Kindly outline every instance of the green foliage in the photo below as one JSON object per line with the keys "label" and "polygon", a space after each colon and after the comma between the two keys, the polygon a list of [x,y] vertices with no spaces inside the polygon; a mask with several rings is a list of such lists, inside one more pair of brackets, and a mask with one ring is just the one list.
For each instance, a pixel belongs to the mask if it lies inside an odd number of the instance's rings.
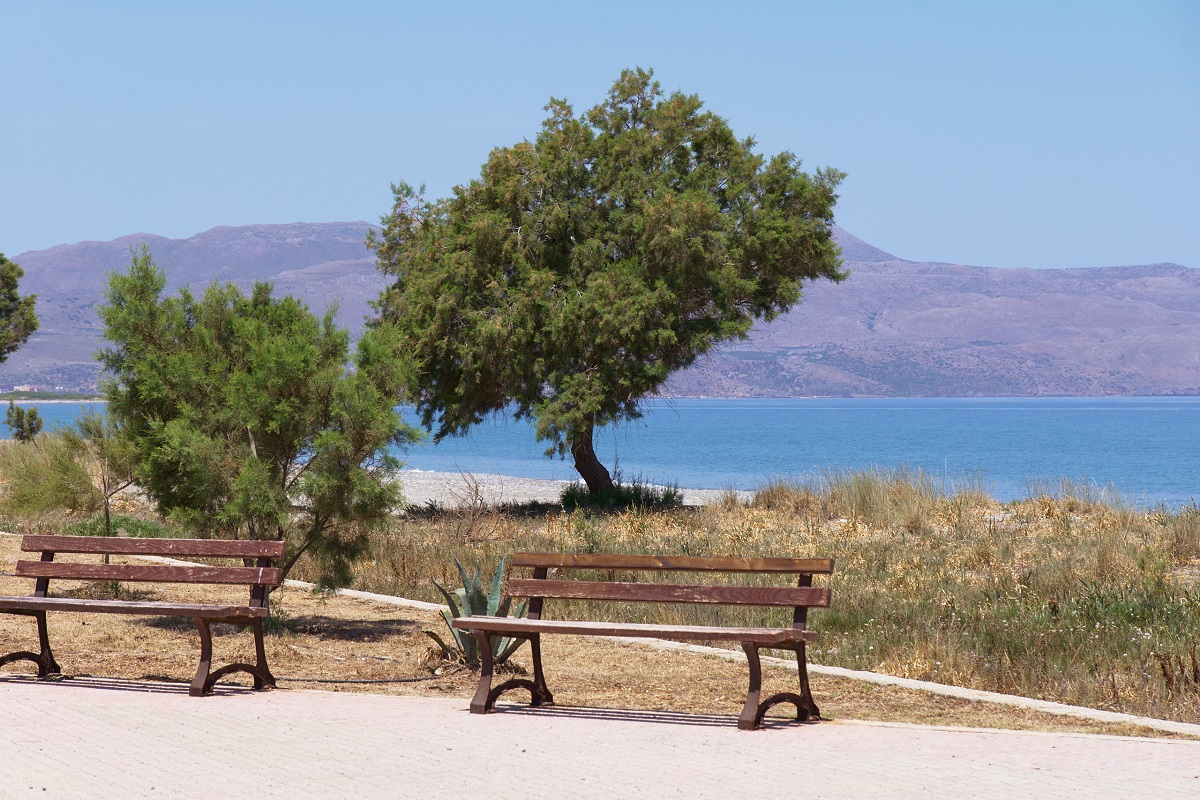
{"label": "green foliage", "polygon": [[[505,564],[505,557],[501,557],[485,595],[480,568],[477,564],[471,577],[456,556],[455,563],[459,571],[463,586],[451,592],[436,581],[432,582],[445,599],[449,609],[441,611],[452,637],[449,645],[433,631],[424,631],[441,649],[446,657],[475,667],[480,661],[478,643],[473,633],[456,629],[452,625],[452,619],[464,616],[510,616],[511,597],[504,595],[502,588]],[[510,637],[494,637],[491,641],[495,665],[504,663],[524,640]],[[511,616],[523,617],[527,609],[527,601],[522,601]]]}
{"label": "green foliage", "polygon": [[593,427],[639,417],[641,401],[657,392],[673,372],[688,366],[723,340],[746,337],[755,320],[770,320],[799,301],[803,280],[845,278],[831,230],[836,187],[844,175],[833,168],[802,173],[798,158],[787,152],[768,158],[753,153],[753,139],[738,140],[724,119],[704,110],[696,95],[664,94],[650,71],[625,70],[605,101],[578,117],[564,100],[552,99],[537,139],[493,150],[478,177],[446,199],[429,203],[408,184],[396,185],[393,211],[382,219],[382,233],[368,237],[382,271],[395,279],[377,304],[380,317],[399,326],[406,350],[417,357],[410,389],[427,428],[436,428],[435,438],[461,434],[490,415],[507,412],[532,420],[548,455],[569,453],[592,493],[611,489],[611,477],[594,455]]}
{"label": "green foliage", "polygon": [[38,440],[37,447],[10,459],[4,469],[8,487],[0,506],[11,512],[30,514],[61,508],[84,513],[94,513],[103,509],[105,524],[103,534],[112,535],[110,519],[112,498],[134,483],[135,452],[132,441],[109,414],[86,409],[74,423]]}
{"label": "green foliage", "polygon": [[16,441],[30,444],[43,429],[43,423],[37,408],[26,409],[16,405],[10,399],[4,422],[12,432],[13,437]]}
{"label": "green foliage", "polygon": [[38,328],[38,321],[34,308],[36,300],[36,295],[21,297],[18,291],[18,281],[24,274],[20,267],[0,253],[0,362],[2,362]]}
{"label": "green foliage", "polygon": [[96,392],[65,392],[43,391],[17,391],[10,392],[0,393],[0,401],[8,400],[35,402],[50,400],[65,401],[90,401],[101,399]]}
{"label": "green foliage", "polygon": [[598,511],[609,511],[633,508],[647,510],[661,510],[682,507],[682,494],[677,485],[658,486],[636,479],[629,483],[622,482],[618,474],[615,479],[612,489],[595,494],[586,491],[577,484],[567,485],[561,496],[561,506],[569,512],[578,509]]}
{"label": "green foliage", "polygon": [[167,523],[125,515],[113,515],[107,520],[102,516],[96,516],[63,526],[61,532],[66,535],[90,536],[115,535],[136,538],[180,538],[184,534],[181,530]]}
{"label": "green foliage", "polygon": [[52,433],[40,437],[34,446],[11,445],[7,447],[2,463],[4,489],[0,507],[6,513],[34,515],[57,509],[64,509],[86,513],[95,513],[102,505],[102,500],[83,462],[78,458],[78,454],[61,433]]}
{"label": "green foliage", "polygon": [[349,370],[349,333],[335,325],[333,309],[318,318],[293,297],[273,298],[269,284],[258,283],[248,297],[231,284],[210,286],[199,299],[185,289],[172,297],[162,297],[167,280],[145,247],[135,253],[128,273],[111,275],[100,315],[111,347],[99,354],[108,374],[104,386],[110,409],[134,442],[137,482],[172,521],[197,534],[231,538],[280,539],[290,543],[285,572],[306,552],[321,566],[320,584],[343,585],[350,580],[350,563],[362,552],[364,532],[402,502],[396,476],[400,464],[388,448],[405,446],[420,434],[404,424],[394,406],[404,384],[398,338],[390,326],[377,326],[362,337]]}
{"label": "green foliage", "polygon": [[60,432],[65,444],[77,461],[83,464],[95,490],[94,496],[102,507],[104,514],[104,535],[114,535],[111,520],[111,504],[113,497],[134,484],[137,452],[132,439],[116,419],[106,411],[102,413],[86,408],[73,424]]}

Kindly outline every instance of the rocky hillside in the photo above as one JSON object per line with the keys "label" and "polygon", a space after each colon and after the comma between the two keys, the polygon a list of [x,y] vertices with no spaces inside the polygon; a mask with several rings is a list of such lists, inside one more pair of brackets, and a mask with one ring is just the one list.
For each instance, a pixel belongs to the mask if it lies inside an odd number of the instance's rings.
{"label": "rocky hillside", "polygon": [[[1012,270],[910,262],[892,256],[840,230],[836,232],[851,276],[842,284],[810,284],[803,302],[790,313],[756,330],[748,340],[726,345],[671,381],[669,394],[709,396],[943,396],[1200,394],[1200,270],[1169,264],[1065,270]],[[0,385],[80,388],[95,385],[96,366],[91,354],[102,344],[94,310],[107,273],[128,266],[131,247],[147,242],[174,287],[232,280],[246,287],[255,280],[273,281],[278,292],[298,295],[317,311],[338,302],[341,322],[358,329],[384,282],[363,243],[367,222],[220,227],[181,241],[139,233],[110,242],[87,242],[14,256],[26,271],[22,292],[37,292],[41,330],[0,367]]]}
{"label": "rocky hillside", "polygon": [[1067,270],[994,269],[890,260],[850,263],[851,277],[840,285],[809,285],[804,302],[790,313],[755,332],[749,340],[729,345],[671,382],[676,394],[746,396],[947,396],[1200,394],[1200,271],[1171,264]]}
{"label": "rocky hillside", "polygon": [[109,242],[85,242],[9,256],[26,270],[20,292],[38,294],[39,331],[0,367],[0,386],[35,385],[45,388],[95,388],[98,368],[92,354],[103,345],[95,309],[102,296],[107,274],[128,268],[132,249],[147,244],[159,266],[166,271],[170,292],[187,285],[198,291],[213,281],[231,281],[248,290],[257,279],[274,283],[277,294],[291,294],[304,299],[316,312],[336,303],[340,323],[359,329],[369,310],[367,303],[377,296],[384,283],[364,242],[369,225],[363,222],[218,227],[187,239],[169,239],[149,234],[134,234]]}

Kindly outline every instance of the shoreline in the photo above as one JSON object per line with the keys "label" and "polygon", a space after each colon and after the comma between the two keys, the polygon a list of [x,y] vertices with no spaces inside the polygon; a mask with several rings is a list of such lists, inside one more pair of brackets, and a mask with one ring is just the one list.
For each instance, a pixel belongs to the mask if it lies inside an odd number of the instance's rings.
{"label": "shoreline", "polygon": [[[420,507],[433,503],[448,509],[466,507],[480,503],[493,506],[509,503],[525,503],[529,502],[558,503],[564,489],[572,485],[580,485],[582,481],[524,478],[491,473],[443,472],[408,469],[400,471],[399,477],[407,504]],[[729,491],[722,489],[680,489],[684,506],[701,506],[719,502]],[[740,490],[739,497],[749,498],[753,493]]]}

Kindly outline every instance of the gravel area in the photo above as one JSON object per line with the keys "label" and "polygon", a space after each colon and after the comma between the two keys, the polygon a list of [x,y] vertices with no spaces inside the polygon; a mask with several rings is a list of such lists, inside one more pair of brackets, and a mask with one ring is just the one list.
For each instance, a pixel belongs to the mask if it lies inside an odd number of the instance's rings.
{"label": "gravel area", "polygon": [[[539,502],[554,503],[558,501],[564,488],[571,485],[571,481],[523,478],[485,473],[453,473],[411,470],[405,470],[400,474],[406,500],[410,504],[420,506],[435,503],[445,508],[451,508],[473,504],[478,499],[489,505],[508,503]],[[682,489],[683,503],[689,506],[698,506],[718,502],[727,494],[726,490],[714,489]],[[740,491],[739,496],[744,500],[751,498],[751,492]]]}

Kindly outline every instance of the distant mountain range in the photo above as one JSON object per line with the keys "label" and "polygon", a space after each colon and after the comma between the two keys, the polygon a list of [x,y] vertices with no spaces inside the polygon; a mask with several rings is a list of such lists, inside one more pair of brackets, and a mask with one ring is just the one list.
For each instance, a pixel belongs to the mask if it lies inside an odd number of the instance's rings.
{"label": "distant mountain range", "polygon": [[290,294],[304,299],[314,311],[323,311],[330,303],[339,303],[338,321],[359,331],[369,311],[368,301],[375,299],[386,282],[376,269],[373,256],[364,245],[368,222],[218,227],[187,239],[170,239],[150,234],[133,234],[108,242],[82,242],[11,256],[26,272],[20,284],[21,294],[36,293],[39,330],[0,367],[0,387],[34,385],[46,389],[91,389],[97,385],[98,367],[93,352],[105,346],[95,308],[101,301],[108,274],[129,268],[132,248],[148,245],[157,264],[166,271],[169,292],[187,285],[198,291],[214,281],[231,281],[248,290],[256,280],[273,282],[277,294]]}
{"label": "distant mountain range", "polygon": [[[1061,270],[1000,269],[905,261],[837,229],[850,277],[841,284],[807,284],[803,302],[774,322],[760,325],[747,340],[725,345],[670,381],[667,394],[701,396],[995,396],[1200,394],[1200,270],[1172,264]],[[131,248],[146,242],[167,274],[170,289],[228,280],[247,287],[255,280],[272,281],[277,292],[299,296],[317,311],[337,301],[341,323],[360,331],[369,306],[385,283],[364,243],[367,222],[219,227],[183,240],[138,233],[109,242],[84,242],[10,256],[26,270],[20,291],[38,294],[39,331],[0,367],[0,386],[34,386],[45,389],[88,389],[96,385],[97,365],[91,354],[103,344],[95,311],[108,273],[128,267]]]}

